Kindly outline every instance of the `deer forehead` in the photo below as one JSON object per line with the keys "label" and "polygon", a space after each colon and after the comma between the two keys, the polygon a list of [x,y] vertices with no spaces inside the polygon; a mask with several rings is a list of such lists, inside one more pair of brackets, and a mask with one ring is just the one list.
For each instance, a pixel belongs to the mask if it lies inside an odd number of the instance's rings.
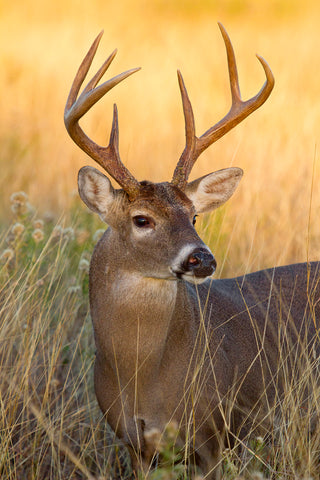
{"label": "deer forehead", "polygon": [[177,187],[167,182],[161,183],[154,183],[146,181],[140,182],[140,190],[139,194],[135,200],[129,203],[129,212],[134,215],[145,214],[168,217],[175,216],[178,212],[190,216],[194,214],[194,206],[190,199]]}

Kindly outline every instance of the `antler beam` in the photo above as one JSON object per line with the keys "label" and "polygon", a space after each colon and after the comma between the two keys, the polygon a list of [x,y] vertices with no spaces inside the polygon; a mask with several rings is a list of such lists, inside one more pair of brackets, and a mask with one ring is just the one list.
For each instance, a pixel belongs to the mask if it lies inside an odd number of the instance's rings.
{"label": "antler beam", "polygon": [[80,66],[72,85],[66,104],[64,116],[64,120],[68,133],[75,143],[111,175],[127,193],[131,199],[135,197],[139,190],[139,183],[126,168],[121,161],[119,153],[119,136],[117,108],[114,104],[113,119],[109,145],[106,147],[99,146],[85,134],[79,124],[80,118],[111,89],[125,79],[141,68],[136,68],[126,71],[110,79],[98,86],[97,85],[112,62],[117,52],[116,50],[111,54],[87,85],[78,97],[81,86],[89,70],[101,39],[103,32],[101,32],[95,40]]}
{"label": "antler beam", "polygon": [[271,70],[267,63],[261,56],[257,55],[258,59],[262,65],[266,75],[266,80],[263,86],[257,95],[246,101],[242,101],[240,92],[236,62],[234,51],[229,37],[223,25],[219,22],[219,27],[223,37],[226,48],[231,92],[232,102],[230,110],[221,120],[208,130],[200,137],[196,137],[194,116],[191,103],[180,71],[178,71],[178,80],[181,93],[185,122],[186,140],[185,148],[180,158],[173,175],[172,183],[182,189],[186,186],[188,178],[194,164],[201,153],[262,105],[268,98],[274,86],[274,78]]}

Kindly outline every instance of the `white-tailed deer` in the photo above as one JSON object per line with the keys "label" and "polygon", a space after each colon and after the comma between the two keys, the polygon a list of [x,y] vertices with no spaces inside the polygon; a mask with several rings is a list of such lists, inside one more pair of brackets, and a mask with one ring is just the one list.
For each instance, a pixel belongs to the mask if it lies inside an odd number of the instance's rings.
{"label": "white-tailed deer", "polygon": [[110,142],[107,147],[99,146],[86,136],[78,123],[81,117],[107,92],[138,69],[129,70],[97,86],[114,57],[114,51],[78,97],[79,91],[89,69],[101,38],[100,33],[82,63],[73,83],[65,108],[65,125],[74,142],[108,172],[122,188],[114,189],[107,177],[93,167],[83,167],[79,172],[78,183],[81,199],[110,226],[94,249],[90,269],[90,304],[97,352],[94,375],[96,395],[100,406],[112,428],[129,448],[134,469],[148,470],[154,460],[156,449],[155,432],[162,432],[171,420],[177,421],[182,443],[208,478],[214,477],[223,438],[243,438],[254,420],[261,425],[267,409],[275,405],[282,393],[281,378],[277,364],[282,332],[287,336],[286,345],[295,351],[302,334],[312,348],[316,337],[315,320],[319,315],[318,264],[299,264],[260,271],[239,278],[211,280],[216,264],[214,257],[194,229],[195,215],[213,210],[228,200],[235,190],[244,172],[239,168],[227,168],[204,176],[188,183],[188,177],[196,160],[203,151],[263,104],[271,93],[274,83],[272,72],[264,59],[258,56],[267,80],[257,95],[246,101],[241,100],[235,56],[230,40],[224,28],[219,25],[226,46],[232,101],[231,109],[225,117],[201,136],[196,136],[192,107],[180,71],[178,75],[185,120],[186,144],[170,182],[158,183],[136,180],[121,162],[118,147],[118,129],[117,110],[115,105]]}

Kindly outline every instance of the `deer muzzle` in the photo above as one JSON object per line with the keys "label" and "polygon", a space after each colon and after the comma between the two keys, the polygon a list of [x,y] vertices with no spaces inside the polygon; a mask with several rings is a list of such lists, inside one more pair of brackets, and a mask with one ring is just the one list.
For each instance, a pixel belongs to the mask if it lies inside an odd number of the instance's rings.
{"label": "deer muzzle", "polygon": [[203,248],[198,248],[191,252],[185,260],[182,265],[183,273],[190,273],[197,277],[202,278],[207,277],[213,274],[217,266],[216,261],[214,257],[211,252]]}

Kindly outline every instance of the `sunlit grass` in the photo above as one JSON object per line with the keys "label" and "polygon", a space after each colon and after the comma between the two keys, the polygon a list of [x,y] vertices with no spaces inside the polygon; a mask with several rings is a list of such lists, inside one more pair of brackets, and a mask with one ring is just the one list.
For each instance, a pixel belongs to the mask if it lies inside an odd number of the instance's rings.
{"label": "sunlit grass", "polygon": [[[111,123],[112,104],[117,101],[120,118],[120,149],[123,160],[138,179],[169,180],[184,145],[184,125],[175,69],[181,68],[194,108],[198,133],[202,133],[225,114],[229,107],[229,92],[224,48],[216,23],[220,20],[228,30],[236,51],[243,97],[255,94],[265,79],[254,53],[259,53],[267,59],[276,77],[275,90],[262,108],[200,157],[191,178],[231,165],[242,167],[246,174],[235,196],[225,207],[198,222],[199,232],[215,253],[219,268],[218,275],[239,275],[262,267],[320,258],[320,235],[319,148],[320,105],[318,101],[320,64],[319,7],[317,1],[214,1],[148,2],[124,0],[116,2],[95,1],[83,3],[74,0],[39,3],[34,0],[0,3],[1,114],[0,131],[1,150],[0,257],[0,402],[0,479],[43,478],[86,478],[127,477],[130,473],[127,455],[114,442],[98,410],[93,390],[92,366],[94,359],[94,346],[88,308],[88,261],[97,238],[95,231],[103,227],[75,198],[76,175],[80,166],[94,163],[76,148],[66,134],[63,123],[64,104],[74,75],[91,42],[101,29],[105,30],[94,68],[98,67],[115,47],[119,52],[110,71],[110,76],[132,67],[143,66],[142,70],[114,90],[84,121],[85,128],[98,142],[106,143]],[[288,389],[281,422],[275,428],[274,437],[262,440],[250,439],[240,452],[234,449],[223,453],[224,478],[252,478],[255,471],[268,478],[275,472],[284,478],[318,478],[319,434],[309,441],[308,424],[296,409],[299,386],[294,390]],[[169,462],[152,474],[152,478],[174,478],[183,470],[170,468],[177,453],[170,438],[162,444],[161,454]],[[319,388],[315,383],[316,369],[312,361],[306,368],[305,381],[314,386],[310,396],[310,414],[318,410]],[[29,198],[12,197],[12,193],[24,190]]]}
{"label": "sunlit grass", "polygon": [[[245,175],[236,197],[228,204],[224,227],[228,241],[228,255],[223,274],[228,275],[281,263],[289,263],[319,257],[319,230],[317,216],[320,205],[318,152],[315,153],[319,135],[320,115],[318,96],[318,73],[320,68],[317,2],[309,1],[301,8],[301,2],[255,2],[201,2],[201,6],[188,2],[136,2],[125,0],[117,3],[96,1],[84,6],[72,1],[48,3],[39,10],[31,0],[21,3],[3,4],[0,20],[0,53],[2,65],[0,83],[3,94],[0,131],[1,149],[1,188],[3,199],[0,208],[1,219],[7,218],[8,199],[13,191],[24,189],[43,211],[49,210],[59,215],[68,210],[72,201],[71,193],[76,187],[76,173],[81,166],[92,162],[72,144],[65,131],[63,123],[63,108],[71,82],[80,62],[96,34],[104,27],[105,32],[94,66],[98,66],[116,46],[119,52],[107,75],[113,75],[132,67],[141,66],[142,70],[114,89],[84,120],[86,130],[100,143],[106,143],[111,121],[113,103],[117,101],[120,118],[120,149],[123,160],[138,179],[169,180],[184,145],[184,125],[176,75],[177,67],[182,70],[194,108],[198,134],[203,132],[226,113],[230,103],[224,46],[216,23],[222,20],[230,35],[237,54],[241,86],[244,98],[256,93],[264,81],[262,69],[254,55],[257,51],[268,60],[276,78],[276,86],[268,102],[258,111],[201,156],[192,173],[193,178],[213,170],[232,165],[243,167]],[[314,188],[310,227],[308,231],[308,214],[313,164],[315,160]],[[214,244],[219,264],[220,247]]]}
{"label": "sunlit grass", "polygon": [[0,401],[1,405],[0,426],[0,465],[1,479],[42,478],[72,478],[73,472],[80,472],[84,478],[93,478],[94,473],[112,473],[121,468],[125,471],[127,461],[116,462],[117,457],[125,459],[125,455],[120,451],[99,412],[94,396],[92,366],[95,357],[91,329],[91,321],[88,314],[88,257],[94,241],[95,231],[84,231],[79,220],[77,225],[65,226],[62,221],[56,225],[50,219],[38,217],[24,192],[19,192],[11,196],[11,205],[13,212],[13,222],[0,243],[0,359],[1,363],[0,380]]}
{"label": "sunlit grass", "polygon": [[[92,480],[108,478],[129,479],[131,474],[129,456],[108,428],[98,408],[94,394],[92,369],[95,355],[91,323],[88,311],[88,260],[94,244],[101,234],[92,216],[84,212],[72,226],[61,221],[57,225],[50,218],[40,217],[24,192],[11,195],[12,222],[0,240],[0,359],[1,363],[0,380],[0,467],[1,479],[16,480],[23,478],[48,479],[86,478]],[[319,359],[305,352],[313,348],[309,345],[301,348],[302,353],[293,365],[288,360],[287,347],[292,347],[283,330],[283,346],[279,356],[279,371],[274,380],[276,384],[278,375],[285,383],[284,393],[270,410],[268,418],[261,418],[254,413],[255,420],[245,439],[239,439],[236,432],[230,432],[234,444],[224,451],[219,465],[226,480],[284,478],[317,478],[319,474],[320,437],[316,419],[319,414]],[[185,454],[177,437],[180,426],[172,422],[164,432],[153,432],[156,451],[159,455],[157,469],[148,474],[149,480],[191,478],[191,474],[199,474],[188,458],[193,441],[194,427],[190,416]],[[187,402],[192,389],[195,402],[200,398],[206,373],[202,371],[205,350],[203,333],[201,329],[194,353],[198,363],[193,385],[181,402]],[[228,419],[229,405],[236,400],[224,398],[221,405]],[[222,229],[225,212],[215,219],[216,227]],[[210,235],[210,227],[204,225],[203,235]],[[73,209],[81,208],[77,201]]]}

